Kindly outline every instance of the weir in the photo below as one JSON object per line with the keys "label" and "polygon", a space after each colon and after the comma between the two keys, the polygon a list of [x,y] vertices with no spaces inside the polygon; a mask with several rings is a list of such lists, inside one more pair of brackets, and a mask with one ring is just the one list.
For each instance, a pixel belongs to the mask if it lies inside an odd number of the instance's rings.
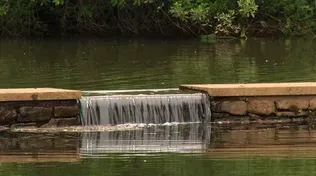
{"label": "weir", "polygon": [[[60,89],[44,88],[20,89],[0,89],[0,130],[13,129],[24,127],[31,127],[42,128],[53,127],[86,126],[101,125],[110,126],[124,124],[143,124],[147,125],[156,124],[162,124],[193,123],[205,121],[209,122],[212,116],[212,122],[223,124],[223,123],[240,122],[243,124],[256,122],[260,123],[264,122],[269,124],[273,123],[299,121],[299,123],[308,124],[312,123],[316,115],[316,82],[306,83],[267,83],[245,84],[216,84],[194,85],[180,85],[180,91],[172,90],[176,93],[171,93],[169,89],[163,89],[163,93],[160,93],[158,89],[151,90],[147,89],[136,91],[138,95],[130,90],[121,91],[92,91],[83,97],[81,91]],[[103,95],[105,92],[110,94],[122,92],[121,95]],[[191,90],[187,93],[181,90]],[[98,95],[93,97],[91,94]],[[127,93],[131,95],[122,95]]]}
{"label": "weir", "polygon": [[108,125],[131,124],[155,124],[174,123],[200,122],[203,120],[207,121],[211,118],[209,97],[204,94],[198,93],[196,94],[174,94],[152,95],[122,95],[100,96],[95,96],[83,97],[80,99],[81,117],[81,124],[86,126],[89,125]]}

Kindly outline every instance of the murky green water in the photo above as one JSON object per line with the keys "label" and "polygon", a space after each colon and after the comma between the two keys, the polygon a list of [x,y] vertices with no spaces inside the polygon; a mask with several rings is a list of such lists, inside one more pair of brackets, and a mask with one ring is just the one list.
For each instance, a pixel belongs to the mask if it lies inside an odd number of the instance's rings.
{"label": "murky green water", "polygon": [[[316,42],[302,39],[294,40],[250,39],[246,43],[238,40],[230,41],[219,41],[215,44],[203,44],[198,41],[114,40],[68,40],[22,41],[4,40],[0,41],[0,88],[37,87],[48,87],[67,88],[85,90],[102,90],[168,88],[178,87],[181,83],[233,83],[256,82],[286,82],[315,81],[316,75]],[[0,175],[31,175],[55,175],[59,176],[70,175],[84,176],[91,175],[190,175],[198,176],[207,175],[221,176],[236,175],[314,175],[316,171],[316,131],[292,129],[283,131],[275,130],[232,130],[221,130],[216,132],[217,136],[210,138],[204,134],[210,134],[198,128],[183,130],[179,127],[165,127],[169,129],[158,129],[140,132],[84,133],[66,134],[62,133],[50,134],[40,134],[0,133]]]}
{"label": "murky green water", "polygon": [[81,161],[72,163],[37,163],[19,164],[13,163],[5,164],[1,164],[0,171],[3,175],[14,176],[18,175],[31,176],[39,176],[44,175],[51,176],[55,175],[60,176],[66,175],[89,176],[109,175],[122,176],[146,175],[161,176],[173,175],[174,176],[201,176],[205,175],[228,176],[240,176],[251,175],[270,176],[272,175],[287,176],[315,175],[316,171],[315,165],[316,163],[316,159],[299,159],[295,160],[271,158],[253,159],[248,159],[222,160],[212,159],[206,156],[186,156],[175,154],[170,154],[170,155],[138,157],[140,156],[132,156],[128,158],[117,157],[94,159],[85,159]]}
{"label": "murky green water", "polygon": [[219,176],[231,176],[258,175],[266,176],[275,175],[291,175],[295,176],[314,175],[316,171],[316,131],[298,127],[248,130],[226,130],[220,129],[213,138],[218,139],[209,141],[205,135],[200,135],[206,132],[198,124],[193,124],[186,127],[182,126],[151,127],[138,131],[133,131],[66,133],[10,133],[2,132],[0,136],[0,175],[14,176],[18,175],[29,176],[52,175],[56,176],[73,175],[82,176],[93,175],[164,175],[185,176],[189,175],[196,176],[212,175]]}
{"label": "murky green water", "polygon": [[79,41],[69,40],[57,41],[53,40],[37,41],[13,41],[4,40],[0,41],[0,80],[0,87],[6,88],[13,87],[52,87],[69,88],[85,90],[106,90],[178,87],[182,83],[215,83],[260,82],[283,82],[314,81],[316,76],[316,42],[302,39],[296,40],[249,39],[246,43],[238,40],[232,41],[219,41],[215,44],[203,44],[198,41],[182,41],[130,40],[83,40]]}

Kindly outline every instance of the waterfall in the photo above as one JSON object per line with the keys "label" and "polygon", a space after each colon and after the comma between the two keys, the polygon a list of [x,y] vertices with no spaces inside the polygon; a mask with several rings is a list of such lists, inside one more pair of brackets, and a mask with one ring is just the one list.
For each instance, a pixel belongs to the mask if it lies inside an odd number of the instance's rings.
{"label": "waterfall", "polygon": [[81,114],[81,121],[82,125],[107,125],[130,124],[159,124],[175,122],[199,122],[202,120],[209,120],[210,116],[210,104],[208,95],[198,93],[200,94],[171,94],[149,95],[121,95],[99,96],[91,96],[80,98]]}

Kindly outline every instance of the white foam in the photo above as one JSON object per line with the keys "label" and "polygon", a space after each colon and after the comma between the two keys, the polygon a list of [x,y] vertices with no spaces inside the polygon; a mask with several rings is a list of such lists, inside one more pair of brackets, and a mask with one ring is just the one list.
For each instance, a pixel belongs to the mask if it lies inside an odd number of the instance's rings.
{"label": "white foam", "polygon": [[160,125],[171,126],[191,122],[198,123],[205,118],[210,118],[210,104],[207,95],[199,93],[197,94],[173,94],[151,95],[124,95],[102,96],[83,97],[80,101],[81,107],[81,119],[82,125],[104,125],[137,124],[141,126],[151,126]]}

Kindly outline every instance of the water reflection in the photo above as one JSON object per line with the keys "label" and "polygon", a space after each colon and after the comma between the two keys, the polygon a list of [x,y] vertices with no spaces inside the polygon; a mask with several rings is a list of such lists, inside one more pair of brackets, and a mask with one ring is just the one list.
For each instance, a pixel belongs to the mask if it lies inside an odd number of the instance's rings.
{"label": "water reflection", "polygon": [[208,143],[209,142],[206,138],[209,127],[205,128],[202,124],[188,124],[187,125],[165,126],[155,126],[142,129],[144,130],[129,131],[97,132],[85,133],[82,134],[80,150],[79,154],[86,156],[86,155],[91,156],[96,154],[117,153],[141,153],[164,152],[191,153],[199,153],[207,151]]}
{"label": "water reflection", "polygon": [[316,146],[316,129],[311,129],[308,125],[304,126],[287,126],[279,125],[279,126],[271,128],[262,129],[258,129],[254,128],[246,130],[229,130],[214,126],[211,128],[213,129],[212,134],[212,140],[210,148],[257,148],[255,147],[262,148],[266,147],[268,148],[272,148],[276,146],[291,146],[296,147],[304,146],[302,147],[309,146]]}
{"label": "water reflection", "polygon": [[207,151],[209,143],[209,135],[210,127],[205,126],[200,123],[191,123],[193,124],[156,126],[152,126],[137,130],[119,131],[97,132],[67,133],[13,133],[5,132],[0,135],[0,163],[13,162],[78,162],[83,158],[107,156],[116,153],[128,154],[163,153],[169,152],[182,153],[202,153]]}
{"label": "water reflection", "polygon": [[79,135],[74,133],[53,133],[49,134],[41,133],[16,133],[0,132],[0,163],[16,163],[49,162],[77,162],[81,159],[78,156],[77,147],[79,144]]}
{"label": "water reflection", "polygon": [[98,132],[68,133],[2,133],[0,139],[0,162],[28,162],[71,161],[80,161],[80,158],[103,157],[111,156],[114,154],[126,154],[130,155],[137,154],[170,153],[204,153],[211,157],[211,159],[245,157],[263,157],[267,156],[280,157],[303,157],[316,158],[316,131],[306,126],[283,126],[261,129],[231,129],[220,126],[212,126],[212,131],[211,136],[207,135],[210,133],[210,127],[206,127],[201,124],[188,124],[184,125],[164,126],[151,126],[140,130],[122,131]]}
{"label": "water reflection", "polygon": [[[234,176],[251,175],[261,175],[265,176],[274,175],[315,175],[316,151],[315,145],[316,139],[316,131],[306,126],[278,126],[273,128],[240,130],[219,126],[212,126],[212,139],[208,141],[202,126],[197,124],[181,126],[154,126],[138,131],[131,131],[92,133],[70,133],[39,134],[1,133],[0,175],[25,175],[29,176],[40,175],[70,175],[74,174],[79,176],[94,175],[158,175],[166,175],[185,176],[194,175],[198,176],[207,175],[230,175]],[[6,148],[4,144],[8,144]]]}
{"label": "water reflection", "polygon": [[153,126],[138,130],[98,132],[68,133],[3,133],[0,138],[0,162],[32,162],[67,161],[71,162],[75,161],[80,162],[82,158],[109,157],[120,154],[132,156],[136,154],[153,154],[170,153],[205,154],[212,159],[242,158],[271,157],[303,157],[316,158],[316,131],[307,126],[283,126],[261,129],[263,128],[241,129],[230,129],[226,127],[213,125],[211,130],[210,126],[205,126],[201,124],[188,124],[184,125],[164,126]]}

